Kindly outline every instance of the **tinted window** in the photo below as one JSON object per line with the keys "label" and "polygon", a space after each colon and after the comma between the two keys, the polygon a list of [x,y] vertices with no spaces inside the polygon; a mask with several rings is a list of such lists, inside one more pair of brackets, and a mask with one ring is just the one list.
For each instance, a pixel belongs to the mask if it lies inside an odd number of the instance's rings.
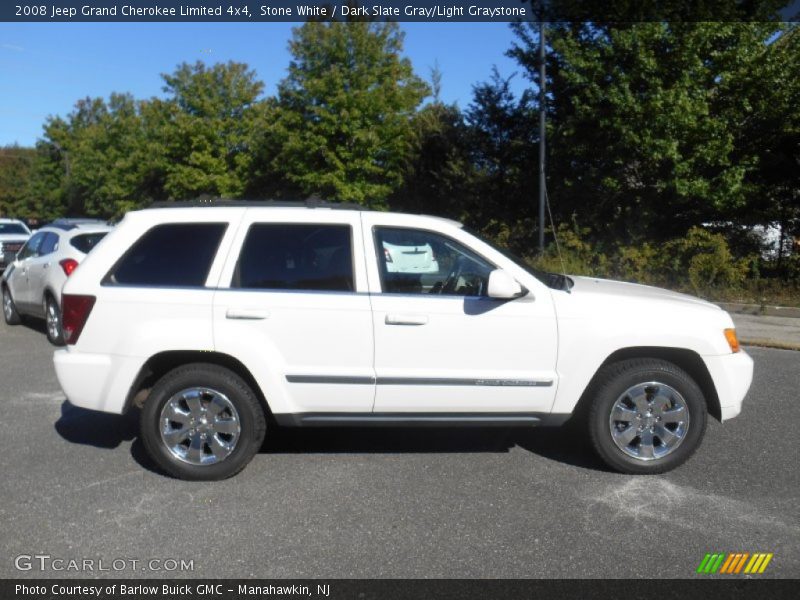
{"label": "tinted window", "polygon": [[72,246],[81,252],[88,254],[101,239],[105,236],[107,232],[100,232],[98,233],[90,233],[78,235],[71,238],[70,243]]}
{"label": "tinted window", "polygon": [[57,249],[59,241],[59,235],[53,232],[46,232],[38,252],[39,256],[47,255],[53,252]]}
{"label": "tinted window", "polygon": [[9,234],[15,234],[28,235],[29,231],[24,227],[20,224],[16,223],[0,223],[0,234],[4,235]]}
{"label": "tinted window", "polygon": [[227,225],[223,223],[181,223],[159,225],[149,230],[133,245],[106,277],[106,282],[114,284],[164,286],[204,286],[213,260]]}
{"label": "tinted window", "polygon": [[31,237],[20,251],[18,257],[21,260],[32,257],[38,256],[39,249],[46,234],[43,231],[35,234]]}
{"label": "tinted window", "polygon": [[399,228],[386,228],[376,227],[375,234],[382,287],[382,291],[390,293],[451,295],[460,296],[486,296],[489,274],[496,267],[460,243],[450,238],[430,231]]}
{"label": "tinted window", "polygon": [[351,231],[348,225],[285,224],[254,224],[250,229],[244,242],[232,284],[233,288],[338,291],[354,291]]}

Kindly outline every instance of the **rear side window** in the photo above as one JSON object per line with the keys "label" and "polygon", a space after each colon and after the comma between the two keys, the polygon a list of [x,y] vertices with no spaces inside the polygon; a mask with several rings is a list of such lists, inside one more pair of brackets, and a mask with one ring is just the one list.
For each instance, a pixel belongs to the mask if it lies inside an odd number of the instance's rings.
{"label": "rear side window", "polygon": [[51,232],[47,232],[43,240],[39,249],[39,256],[44,256],[52,253],[58,248],[59,238],[58,234]]}
{"label": "rear side window", "polygon": [[204,286],[212,263],[226,228],[227,223],[175,223],[159,225],[149,230],[131,247],[106,276],[104,283],[127,285],[196,287]]}
{"label": "rear side window", "polygon": [[347,225],[315,224],[272,224],[252,224],[244,242],[232,283],[232,288],[325,291],[354,291],[351,226]]}
{"label": "rear side window", "polygon": [[71,238],[70,243],[73,247],[84,254],[88,254],[94,247],[106,234],[106,232],[100,232],[98,233],[90,233],[78,235]]}

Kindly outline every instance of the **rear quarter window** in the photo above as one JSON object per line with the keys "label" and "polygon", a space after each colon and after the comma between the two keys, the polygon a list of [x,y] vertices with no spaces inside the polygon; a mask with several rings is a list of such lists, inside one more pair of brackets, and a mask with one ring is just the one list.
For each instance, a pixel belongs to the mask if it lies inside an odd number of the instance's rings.
{"label": "rear quarter window", "polygon": [[70,243],[73,247],[84,254],[88,254],[106,234],[108,232],[99,232],[95,233],[90,233],[77,235],[71,238]]}
{"label": "rear quarter window", "polygon": [[227,223],[174,223],[158,225],[152,228],[136,241],[111,270],[104,280],[103,284],[175,287],[200,287],[204,286],[213,261],[224,233],[227,227]]}

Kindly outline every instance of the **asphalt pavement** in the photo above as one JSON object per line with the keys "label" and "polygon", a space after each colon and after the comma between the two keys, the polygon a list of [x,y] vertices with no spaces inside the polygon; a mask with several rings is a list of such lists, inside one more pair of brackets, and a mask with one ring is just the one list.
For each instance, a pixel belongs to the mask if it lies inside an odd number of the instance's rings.
{"label": "asphalt pavement", "polygon": [[[124,417],[89,412],[69,405],[58,387],[51,363],[52,349],[41,331],[27,326],[8,327],[0,324],[0,577],[195,577],[336,578],[694,577],[697,566],[707,552],[769,552],[775,555],[762,577],[800,577],[800,477],[797,426],[800,352],[748,347],[756,362],[755,382],[739,417],[723,425],[711,420],[703,446],[687,464],[667,475],[633,478],[609,472],[591,454],[583,438],[564,430],[441,429],[272,430],[262,451],[235,479],[217,483],[189,483],[167,478],[154,470],[137,437],[136,414]],[[94,571],[70,570],[91,560]],[[186,570],[173,570],[183,560]]]}

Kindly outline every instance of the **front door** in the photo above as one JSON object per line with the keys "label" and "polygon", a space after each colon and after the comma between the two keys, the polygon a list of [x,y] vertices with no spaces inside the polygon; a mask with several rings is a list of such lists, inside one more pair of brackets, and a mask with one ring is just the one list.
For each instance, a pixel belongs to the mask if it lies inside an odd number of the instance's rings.
{"label": "front door", "polygon": [[486,296],[489,273],[497,267],[461,241],[434,231],[381,225],[381,215],[364,213],[366,247],[374,246],[371,260],[376,260],[380,289],[372,290],[373,322],[375,331],[376,413],[445,413],[452,414],[549,412],[554,398],[556,379],[556,324],[552,305],[547,295],[501,301]]}

